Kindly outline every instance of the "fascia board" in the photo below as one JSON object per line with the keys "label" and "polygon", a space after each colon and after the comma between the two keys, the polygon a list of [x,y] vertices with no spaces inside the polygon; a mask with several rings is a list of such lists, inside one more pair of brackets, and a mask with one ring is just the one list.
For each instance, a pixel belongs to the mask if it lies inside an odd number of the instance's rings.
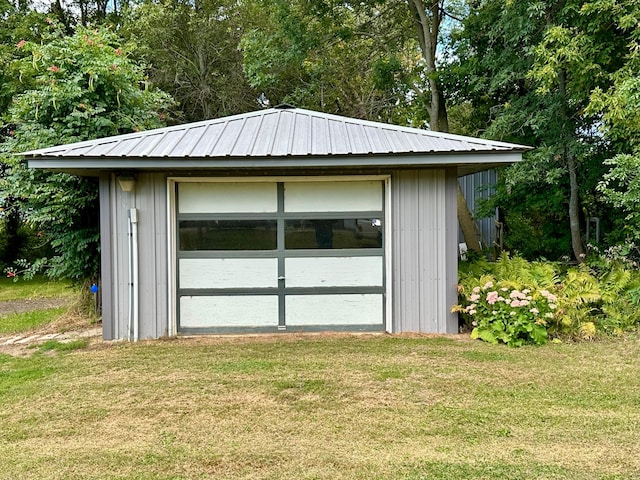
{"label": "fascia board", "polygon": [[497,164],[504,165],[522,161],[522,152],[490,152],[471,154],[455,154],[375,156],[339,156],[269,157],[255,158],[249,157],[191,158],[126,158],[122,159],[74,157],[48,157],[28,158],[29,168],[56,170],[100,170],[104,171],[113,170],[206,170],[229,169],[296,168],[315,168],[384,167],[395,168],[418,167],[462,167],[466,166],[481,167],[485,164],[493,165]]}

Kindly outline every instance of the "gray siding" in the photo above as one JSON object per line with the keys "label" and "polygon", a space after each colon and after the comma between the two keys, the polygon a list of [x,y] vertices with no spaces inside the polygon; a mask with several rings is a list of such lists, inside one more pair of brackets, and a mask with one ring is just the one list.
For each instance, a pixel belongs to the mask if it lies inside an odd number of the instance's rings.
{"label": "gray siding", "polygon": [[110,176],[105,174],[99,178],[100,223],[101,263],[101,291],[102,305],[103,339],[108,340],[116,338],[114,330],[114,308],[113,296],[114,292],[113,273],[111,266],[111,261],[113,250],[113,237],[114,227],[112,224],[112,211],[111,206],[112,184]]}
{"label": "gray siding", "polygon": [[[450,306],[456,303],[457,262],[456,169],[414,169],[393,171],[391,183],[392,301],[393,332],[455,333],[458,327],[456,314],[450,314]],[[130,193],[122,192],[115,176],[101,179],[101,198],[111,200],[102,202],[102,238],[103,272],[103,319],[105,339],[127,338],[129,289],[128,282],[128,208],[137,208],[139,216],[139,246],[140,338],[156,338],[168,334],[168,251],[166,174],[138,174],[135,191]]]}
{"label": "gray siding", "polygon": [[450,313],[450,308],[456,301],[457,255],[456,175],[454,169],[440,170],[398,170],[392,176],[392,298],[393,332],[455,333],[458,327],[456,314]]}
{"label": "gray siding", "polygon": [[[498,174],[496,169],[492,169],[465,176],[459,178],[460,185],[464,194],[468,207],[475,219],[478,227],[482,246],[486,248],[492,246],[495,238],[495,216],[480,218],[476,218],[476,207],[480,198],[488,198],[492,193],[497,182]],[[460,230],[459,235],[460,242],[465,241]],[[487,186],[491,188],[482,188]]]}
{"label": "gray siding", "polygon": [[134,192],[122,192],[115,175],[101,181],[101,199],[110,193],[109,201],[102,202],[101,239],[103,262],[102,280],[103,284],[103,338],[108,339],[121,339],[130,337],[127,328],[129,321],[129,255],[128,210],[132,208],[138,208],[139,263],[139,338],[157,338],[167,334],[168,326],[168,312],[167,289],[168,271],[167,264],[168,258],[166,174],[138,174]]}
{"label": "gray siding", "polygon": [[168,273],[167,198],[167,190],[166,175],[160,174],[142,174],[137,177],[140,186],[136,188],[139,214],[139,238],[140,250],[139,254],[140,290],[140,338],[155,338],[166,335],[168,331],[168,322],[167,277]]}

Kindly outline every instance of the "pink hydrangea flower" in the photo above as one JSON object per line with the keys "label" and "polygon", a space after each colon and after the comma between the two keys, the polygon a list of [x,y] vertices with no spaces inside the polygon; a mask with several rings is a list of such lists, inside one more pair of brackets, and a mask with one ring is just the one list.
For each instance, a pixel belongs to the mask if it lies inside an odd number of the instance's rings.
{"label": "pink hydrangea flower", "polygon": [[495,304],[499,299],[500,298],[497,291],[493,291],[488,293],[486,298],[488,303],[491,305]]}

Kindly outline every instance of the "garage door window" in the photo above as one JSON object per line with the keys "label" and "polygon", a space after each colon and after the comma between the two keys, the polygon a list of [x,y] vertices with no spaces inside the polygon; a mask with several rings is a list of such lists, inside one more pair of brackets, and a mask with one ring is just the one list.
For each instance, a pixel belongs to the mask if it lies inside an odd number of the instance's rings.
{"label": "garage door window", "polygon": [[179,249],[185,251],[210,250],[214,251],[235,250],[275,250],[277,246],[277,220],[260,220],[180,220],[179,225]]}
{"label": "garage door window", "polygon": [[333,218],[325,219],[285,220],[285,249],[345,249],[378,248],[382,247],[383,222],[377,218],[356,218],[340,219]]}

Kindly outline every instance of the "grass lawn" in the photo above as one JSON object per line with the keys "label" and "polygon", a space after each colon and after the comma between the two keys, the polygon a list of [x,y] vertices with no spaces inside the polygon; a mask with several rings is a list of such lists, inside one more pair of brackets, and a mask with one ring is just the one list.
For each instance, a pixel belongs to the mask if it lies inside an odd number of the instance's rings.
{"label": "grass lawn", "polygon": [[53,280],[43,276],[37,276],[32,279],[27,281],[22,279],[15,281],[11,278],[0,277],[0,302],[25,299],[70,297],[76,294],[76,292],[69,281]]}
{"label": "grass lawn", "polygon": [[64,307],[58,308],[50,308],[42,310],[37,310],[21,313],[13,313],[5,315],[0,314],[0,335],[4,335],[28,332],[39,327],[49,324],[67,312],[68,308]]}
{"label": "grass lawn", "polygon": [[457,338],[432,338],[334,335],[284,336],[245,338],[206,338],[89,346],[71,351],[50,350],[23,359],[0,355],[0,479],[423,479],[639,479],[640,395],[639,342],[635,337],[591,343],[561,344],[513,349]]}
{"label": "grass lawn", "polygon": [[4,335],[28,332],[48,324],[58,319],[68,311],[69,304],[78,298],[78,292],[68,281],[52,280],[42,276],[38,276],[28,281],[21,279],[16,282],[9,278],[0,278],[0,335]]}

